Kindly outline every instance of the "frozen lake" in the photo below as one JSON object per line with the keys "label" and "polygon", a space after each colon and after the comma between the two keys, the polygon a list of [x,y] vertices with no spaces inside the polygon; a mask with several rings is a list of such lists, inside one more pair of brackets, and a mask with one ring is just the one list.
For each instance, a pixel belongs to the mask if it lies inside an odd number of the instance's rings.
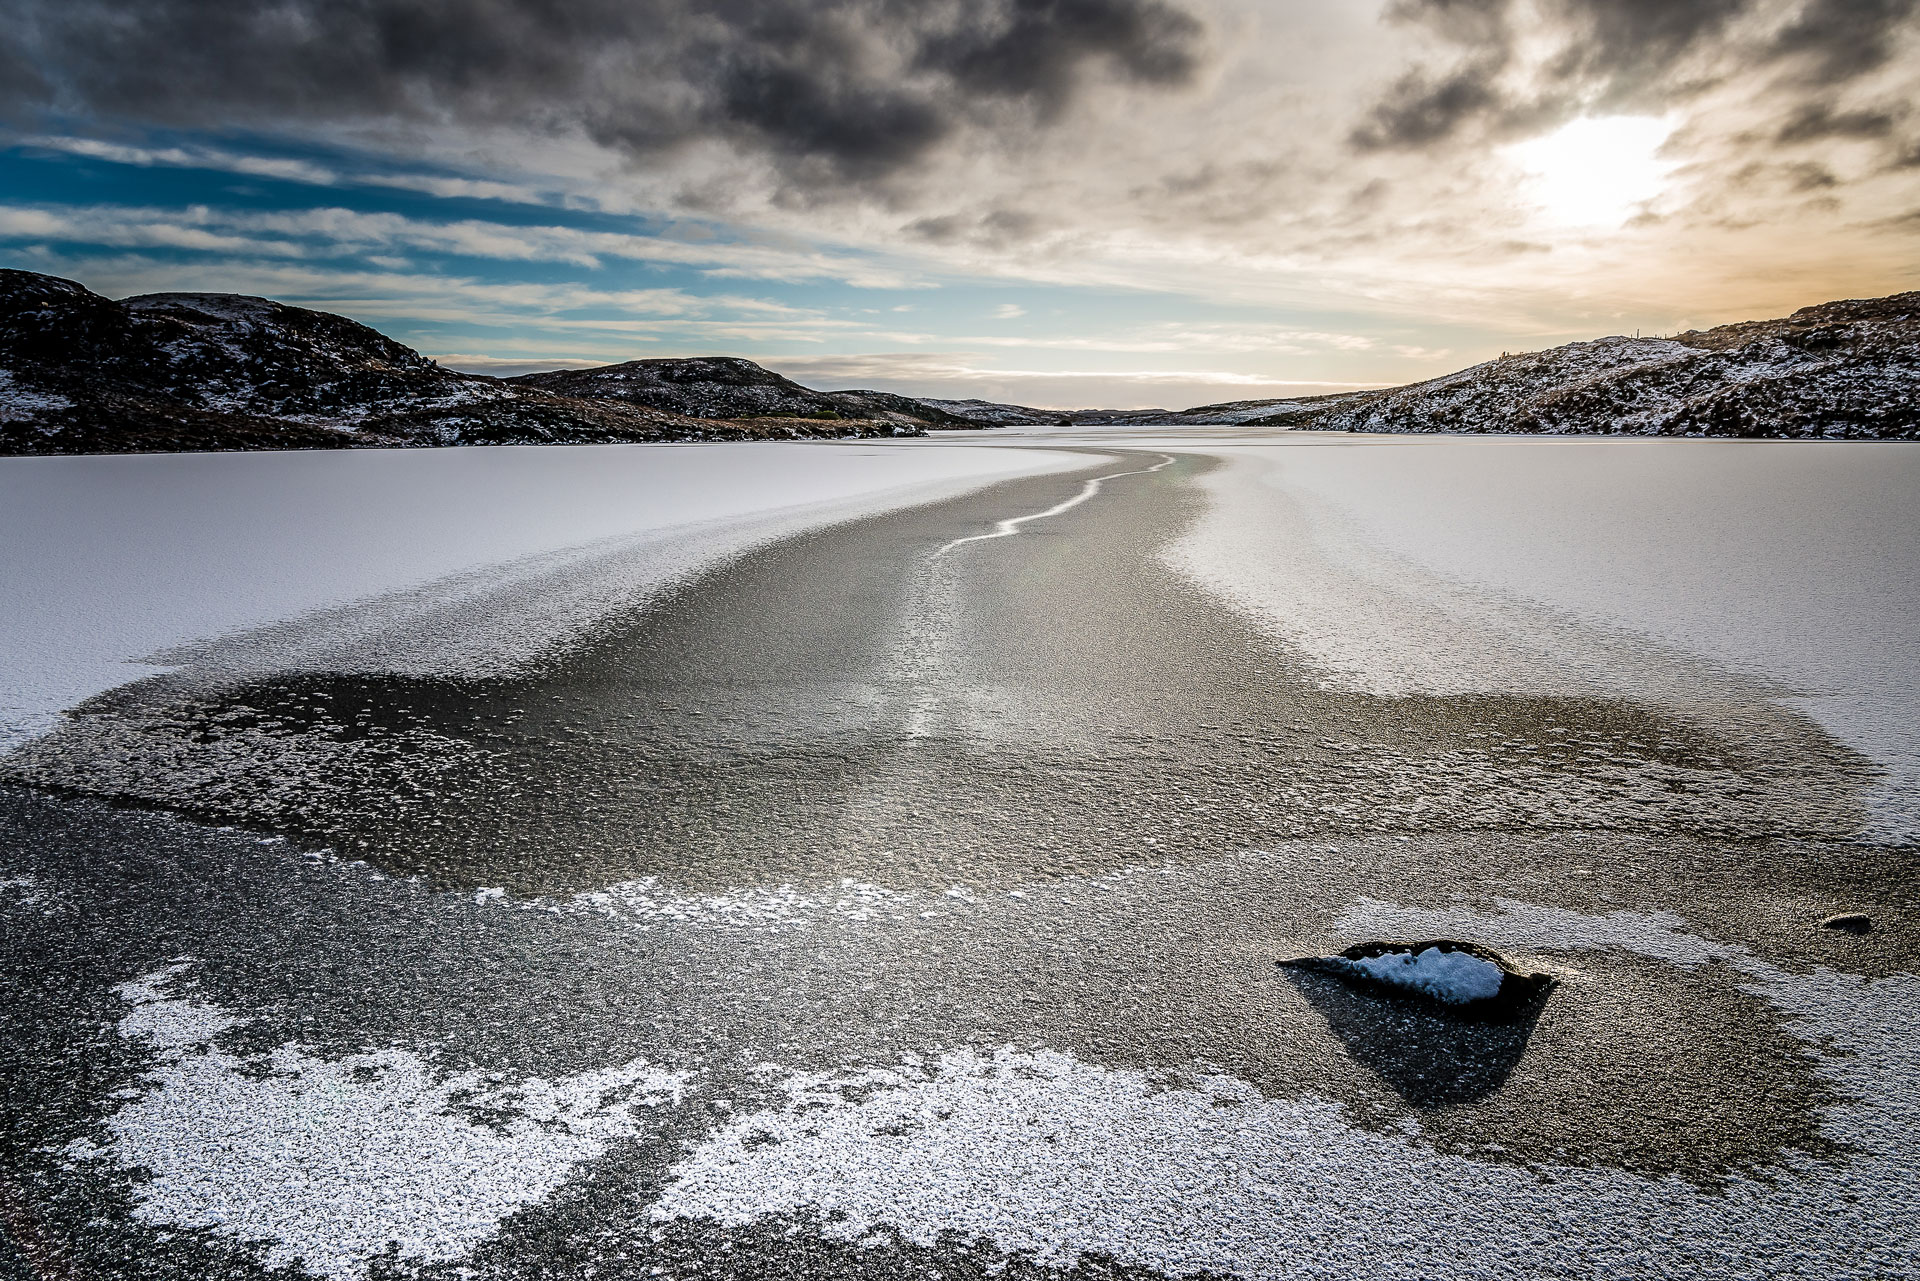
{"label": "frozen lake", "polygon": [[[1920,842],[1920,452],[1908,444],[1386,437],[1219,451],[1233,463],[1207,482],[1216,507],[1178,552],[1201,579],[1243,603],[1336,675],[1371,689],[1464,690],[1609,688],[1640,693],[1689,680],[1690,672],[1659,670],[1690,659],[1767,684],[1885,769],[1870,837]],[[1338,571],[1337,578],[1314,577],[1321,559]]]}
{"label": "frozen lake", "polygon": [[[1229,430],[999,433],[911,442],[0,461],[6,751],[0,763],[0,1094],[12,1111],[1,1150],[37,1252],[84,1276],[628,1276],[1064,1276],[1075,1266],[1142,1276],[1898,1276],[1920,1248],[1920,954],[1910,924],[1920,912],[1920,445],[1285,436]],[[1470,939],[1546,985],[1510,1009],[1457,1009],[1282,962],[1388,939]],[[1870,916],[1865,934],[1821,928],[1837,912]]]}

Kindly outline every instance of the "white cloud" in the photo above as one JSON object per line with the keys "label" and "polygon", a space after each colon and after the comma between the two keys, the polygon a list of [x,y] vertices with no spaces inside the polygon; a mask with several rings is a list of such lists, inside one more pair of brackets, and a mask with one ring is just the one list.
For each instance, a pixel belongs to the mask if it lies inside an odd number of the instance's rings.
{"label": "white cloud", "polygon": [[179,209],[109,205],[0,206],[0,237],[126,247],[163,247],[296,258],[354,255],[389,257],[398,249],[504,262],[550,262],[597,269],[610,259],[689,268],[711,277],[792,282],[830,280],[861,288],[891,289],[921,287],[926,283],[891,267],[809,249],[770,244],[596,231],[559,225],[526,226],[471,219],[442,222],[336,207],[275,211],[232,210],[200,205]]}
{"label": "white cloud", "polygon": [[825,389],[859,387],[941,398],[996,400],[1048,408],[1176,408],[1232,400],[1278,398],[1349,389],[1359,385],[1352,382],[1282,379],[1258,374],[1202,368],[1121,371],[1082,369],[995,368],[969,353],[939,352],[882,353],[847,355],[764,357],[761,362],[804,384]]}
{"label": "white cloud", "polygon": [[555,196],[531,186],[495,180],[420,173],[396,173],[344,171],[308,161],[291,158],[250,155],[208,146],[142,147],[79,137],[43,136],[25,140],[24,145],[121,164],[143,167],[203,168],[326,187],[355,186],[408,190],[442,197],[484,199],[526,204],[555,204]]}

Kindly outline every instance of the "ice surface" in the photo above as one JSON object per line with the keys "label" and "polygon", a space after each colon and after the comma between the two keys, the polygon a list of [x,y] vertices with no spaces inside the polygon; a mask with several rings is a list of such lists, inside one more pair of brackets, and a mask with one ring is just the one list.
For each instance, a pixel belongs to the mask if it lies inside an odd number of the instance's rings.
{"label": "ice surface", "polygon": [[1051,1052],[961,1050],[902,1068],[787,1076],[785,1103],[737,1117],[679,1163],[653,1217],[748,1225],[767,1216],[812,1213],[833,1238],[858,1242],[880,1232],[930,1246],[950,1232],[1060,1267],[1092,1255],[1177,1276],[1202,1271],[1256,1278],[1348,1276],[1746,1278],[1759,1275],[1861,1278],[1910,1274],[1920,1236],[1912,1211],[1920,1185],[1920,977],[1902,974],[1875,981],[1822,969],[1790,974],[1732,946],[1691,935],[1677,918],[1615,913],[1600,917],[1506,902],[1499,913],[1412,910],[1366,902],[1341,923],[1344,930],[1480,934],[1513,946],[1626,947],[1684,966],[1719,960],[1748,975],[1747,990],[1776,1006],[1842,1100],[1826,1110],[1824,1130],[1846,1153],[1833,1161],[1799,1157],[1763,1178],[1737,1177],[1714,1189],[1607,1168],[1527,1168],[1439,1153],[1414,1125],[1394,1134],[1351,1127],[1336,1103],[1264,1097],[1245,1081],[1200,1077],[1184,1087]]}
{"label": "ice surface", "polygon": [[[966,492],[1003,479],[1090,466],[1096,459],[1043,451],[780,442],[714,445],[582,446],[0,459],[0,601],[0,752],[52,727],[61,709],[154,670],[138,665],[165,649],[466,575],[484,580],[525,574],[529,560],[625,546],[634,550],[623,570],[630,590],[685,574],[767,539],[853,517]],[[515,601],[513,642],[524,649],[589,620],[596,610],[629,603],[580,589]],[[434,646],[456,654],[475,644],[498,650],[497,617],[471,627],[436,627]]]}
{"label": "ice surface", "polygon": [[1336,684],[1376,691],[1671,694],[1731,677],[1803,710],[1887,772],[1870,802],[1872,839],[1920,842],[1920,491],[1920,447],[1905,443],[1409,438],[1196,447],[1230,461],[1204,480],[1215,507],[1171,555],[1175,564],[1304,652]]}
{"label": "ice surface", "polygon": [[1437,947],[1429,947],[1417,952],[1388,952],[1376,957],[1356,959],[1335,958],[1341,968],[1389,985],[1419,991],[1443,1003],[1460,1004],[1492,998],[1498,994],[1505,975],[1498,966],[1466,952],[1444,951]]}
{"label": "ice surface", "polygon": [[106,1119],[102,1143],[80,1140],[66,1150],[74,1160],[104,1159],[151,1176],[136,1184],[136,1217],[148,1223],[208,1229],[239,1242],[264,1242],[268,1267],[302,1264],[307,1272],[336,1281],[355,1281],[395,1242],[401,1259],[423,1263],[458,1259],[494,1234],[505,1215],[544,1199],[581,1163],[648,1127],[647,1111],[678,1100],[688,1078],[636,1062],[556,1080],[502,1077],[474,1070],[447,1074],[412,1052],[390,1048],[328,1060],[291,1043],[244,1061],[211,1044],[220,1033],[247,1021],[210,1003],[175,994],[187,966],[177,965],[129,982],[117,990],[134,1008],[120,1023],[120,1033],[156,1050],[157,1064],[143,1077],[138,1094]]}
{"label": "ice surface", "polygon": [[[820,919],[859,923],[886,917],[897,920],[905,911],[919,911],[920,901],[913,895],[844,877],[836,884],[798,888],[792,885],[743,887],[720,893],[693,894],[677,891],[656,877],[646,877],[576,894],[566,901],[566,907],[645,929],[661,923],[697,921],[729,927],[774,931],[801,929]],[[544,900],[534,900],[527,907],[546,907]]]}

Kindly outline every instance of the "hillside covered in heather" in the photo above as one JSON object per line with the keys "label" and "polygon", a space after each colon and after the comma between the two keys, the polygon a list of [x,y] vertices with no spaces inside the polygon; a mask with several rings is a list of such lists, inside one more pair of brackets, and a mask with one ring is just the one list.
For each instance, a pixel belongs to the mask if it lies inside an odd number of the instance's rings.
{"label": "hillside covered in heather", "polygon": [[[970,428],[981,424],[886,393],[839,393],[840,402],[805,390],[743,359],[640,362],[652,366],[684,367],[684,377],[657,380],[678,395],[638,396],[620,378],[589,370],[508,380],[455,372],[349,318],[246,296],[171,292],[111,301],[68,279],[0,269],[0,454],[64,454],[214,450],[771,439],[922,434],[928,427]],[[780,384],[799,394],[717,398],[699,391],[717,366],[724,382]]]}

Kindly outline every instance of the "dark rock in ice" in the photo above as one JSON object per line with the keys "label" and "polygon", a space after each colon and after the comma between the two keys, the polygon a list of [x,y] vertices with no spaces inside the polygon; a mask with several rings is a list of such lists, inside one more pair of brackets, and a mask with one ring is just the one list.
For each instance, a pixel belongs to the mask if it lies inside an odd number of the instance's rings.
{"label": "dark rock in ice", "polygon": [[1823,929],[1863,936],[1872,930],[1871,918],[1863,913],[1848,913],[1829,916],[1820,923]]}
{"label": "dark rock in ice", "polygon": [[1413,1106],[1434,1107],[1470,1102],[1498,1090],[1523,1055],[1553,980],[1549,975],[1524,970],[1491,948],[1457,940],[1363,943],[1334,956],[1303,957],[1280,962],[1292,984],[1357,1060]]}
{"label": "dark rock in ice", "polygon": [[1544,994],[1554,981],[1545,973],[1522,970],[1501,953],[1478,943],[1440,939],[1417,941],[1375,941],[1352,946],[1337,955],[1296,958],[1279,962],[1280,966],[1330,974],[1361,985],[1414,996],[1457,1009],[1490,1012],[1524,1005]]}

